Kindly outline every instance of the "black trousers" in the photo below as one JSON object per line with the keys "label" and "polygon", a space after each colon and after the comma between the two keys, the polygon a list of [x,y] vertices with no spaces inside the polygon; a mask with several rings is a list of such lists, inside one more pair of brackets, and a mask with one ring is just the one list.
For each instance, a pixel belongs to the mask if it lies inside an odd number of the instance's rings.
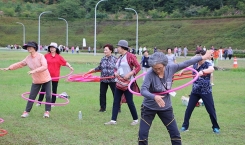
{"label": "black trousers", "polygon": [[162,122],[165,126],[169,133],[171,140],[172,145],[181,145],[181,137],[173,114],[173,110],[172,107],[167,109],[168,110],[152,110],[142,105],[141,108],[141,117],[139,131],[139,135],[138,144],[141,145],[148,145],[148,138],[149,132],[152,122],[154,119],[156,114],[158,115]]}
{"label": "black trousers", "polygon": [[230,61],[231,57],[232,59],[232,54],[230,54],[228,56]]}
{"label": "black trousers", "polygon": [[116,84],[115,82],[105,83],[104,82],[100,82],[100,106],[102,110],[106,110],[106,95],[108,88],[109,85],[111,90],[112,92],[114,98],[114,96],[115,88]]}
{"label": "black trousers", "polygon": [[[58,81],[52,81],[52,93],[57,94]],[[38,101],[43,101],[44,95],[45,94],[40,94],[39,97]],[[51,103],[55,103],[56,101],[56,96],[52,95],[52,99]],[[45,87],[42,87],[41,90],[41,92],[45,92]]]}
{"label": "black trousers", "polygon": [[199,99],[202,99],[204,103],[206,109],[209,115],[210,119],[212,123],[212,128],[220,128],[217,122],[216,112],[215,110],[213,98],[212,93],[206,94],[199,94],[191,93],[187,108],[185,112],[184,122],[183,123],[182,127],[185,127],[187,130],[189,127],[189,121],[192,113],[195,107],[195,106]]}

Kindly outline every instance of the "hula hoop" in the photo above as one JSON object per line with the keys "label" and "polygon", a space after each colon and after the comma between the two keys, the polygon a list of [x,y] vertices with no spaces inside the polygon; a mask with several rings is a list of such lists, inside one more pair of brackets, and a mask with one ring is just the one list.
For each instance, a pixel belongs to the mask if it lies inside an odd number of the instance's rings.
{"label": "hula hoop", "polygon": [[1,117],[0,119],[0,123],[3,123],[4,121]]}
{"label": "hula hoop", "polygon": [[[0,136],[3,136],[7,134],[8,132],[6,130],[0,129]],[[0,123],[3,123],[4,121],[1,117],[0,119]]]}
{"label": "hula hoop", "polygon": [[0,136],[3,136],[7,134],[8,132],[6,130],[0,129]]}
{"label": "hula hoop", "polygon": [[[28,101],[35,102],[33,103],[45,104],[49,105],[62,106],[67,105],[69,103],[69,99],[68,99],[65,97],[59,94],[53,94],[52,92],[52,95],[58,96],[63,99],[67,101],[64,103],[53,103],[43,102],[35,100],[30,99],[25,97],[25,95],[30,94],[30,92],[26,92],[21,95],[23,99],[24,99]],[[46,92],[39,92],[39,94],[46,94]]]}
{"label": "hula hoop", "polygon": [[[198,73],[195,69],[191,68],[185,68],[185,70],[189,70],[194,71],[196,75],[195,76],[193,79],[185,84],[167,91],[158,93],[152,93],[157,95],[164,94],[165,94],[179,90],[188,86],[193,83],[193,82],[197,80],[198,76]],[[132,84],[134,82],[139,78],[145,75],[147,72],[144,73],[136,77],[132,80],[131,81],[128,86],[129,91],[133,94],[137,96],[143,96],[139,93],[133,91],[133,89],[132,91],[130,87]]]}
{"label": "hula hoop", "polygon": [[64,76],[54,77],[50,78],[53,80],[55,80],[68,77],[69,76],[73,73],[73,70],[70,70],[70,73]]}
{"label": "hula hoop", "polygon": [[94,76],[90,73],[82,73],[80,74],[76,74],[68,76],[68,77],[67,81],[72,82],[99,82],[104,79],[110,79],[115,77],[113,76],[106,77]]}

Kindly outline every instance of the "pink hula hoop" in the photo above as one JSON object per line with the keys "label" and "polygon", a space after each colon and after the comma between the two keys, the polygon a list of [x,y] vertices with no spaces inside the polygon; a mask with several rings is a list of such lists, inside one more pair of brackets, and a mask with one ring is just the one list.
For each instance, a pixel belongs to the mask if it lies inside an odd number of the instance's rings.
{"label": "pink hula hoop", "polygon": [[[195,76],[193,79],[185,84],[167,91],[158,93],[152,93],[158,95],[162,94],[166,94],[171,92],[179,90],[188,86],[193,83],[193,82],[197,80],[198,76],[198,73],[195,69],[191,68],[185,68],[185,70],[189,70],[194,71],[196,75]],[[132,80],[131,81],[128,86],[129,91],[133,94],[137,96],[143,96],[139,93],[133,91],[133,89],[132,91],[130,87],[132,84],[134,82],[141,77],[145,75],[146,75],[147,72],[143,73],[138,76],[137,76]]]}
{"label": "pink hula hoop", "polygon": [[[63,99],[67,101],[64,103],[54,103],[42,102],[35,100],[30,99],[25,97],[25,95],[30,94],[30,92],[26,92],[21,95],[23,99],[24,99],[28,101],[35,102],[33,103],[45,104],[49,105],[62,106],[67,105],[69,103],[69,99],[68,99],[63,96],[59,94],[53,94],[52,92],[52,95],[58,96]],[[46,94],[46,92],[39,92],[39,94]]]}
{"label": "pink hula hoop", "polygon": [[4,121],[1,117],[0,119],[0,123],[3,123]]}
{"label": "pink hula hoop", "polygon": [[106,77],[94,76],[90,73],[85,73],[83,74],[75,74],[68,77],[67,81],[72,82],[100,82],[100,80],[106,79],[110,79],[115,77],[113,76]]}
{"label": "pink hula hoop", "polygon": [[68,77],[69,76],[73,73],[73,70],[70,70],[70,73],[64,76],[57,77],[53,77],[50,79],[55,80]]}

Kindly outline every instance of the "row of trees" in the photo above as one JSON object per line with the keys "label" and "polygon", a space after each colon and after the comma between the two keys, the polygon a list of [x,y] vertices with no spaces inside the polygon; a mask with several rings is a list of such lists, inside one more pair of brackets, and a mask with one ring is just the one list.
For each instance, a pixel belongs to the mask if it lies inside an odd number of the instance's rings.
{"label": "row of trees", "polygon": [[[134,13],[126,13],[124,8],[129,7],[135,9],[138,13],[140,18],[154,18],[172,18],[195,17],[217,16],[238,15],[242,15],[245,11],[245,0],[163,0],[110,0],[103,2],[99,5],[97,10],[99,18],[119,19],[132,18]],[[47,10],[52,11],[54,15],[66,18],[85,18],[89,19],[94,17],[94,10],[96,3],[100,0],[0,0],[0,11],[2,11],[4,15],[8,16],[27,17],[31,17],[35,18],[42,12]]]}

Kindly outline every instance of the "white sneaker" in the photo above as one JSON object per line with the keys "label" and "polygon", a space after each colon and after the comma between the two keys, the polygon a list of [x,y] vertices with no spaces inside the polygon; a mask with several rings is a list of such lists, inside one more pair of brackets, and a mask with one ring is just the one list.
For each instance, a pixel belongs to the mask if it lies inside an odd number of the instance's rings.
{"label": "white sneaker", "polygon": [[111,121],[113,120],[110,121],[106,123],[103,124],[105,125],[116,125],[118,123],[115,121]]}
{"label": "white sneaker", "polygon": [[20,116],[23,118],[25,118],[29,116],[29,113],[25,111],[24,111],[22,115]]}
{"label": "white sneaker", "polygon": [[137,120],[132,120],[134,121],[130,124],[133,126],[138,124],[140,122]]}
{"label": "white sneaker", "polygon": [[38,107],[42,105],[39,103],[36,104],[37,108]]}
{"label": "white sneaker", "polygon": [[42,116],[45,118],[49,118],[49,111],[45,111],[44,115]]}
{"label": "white sneaker", "polygon": [[214,83],[211,83],[211,86],[214,86]]}

